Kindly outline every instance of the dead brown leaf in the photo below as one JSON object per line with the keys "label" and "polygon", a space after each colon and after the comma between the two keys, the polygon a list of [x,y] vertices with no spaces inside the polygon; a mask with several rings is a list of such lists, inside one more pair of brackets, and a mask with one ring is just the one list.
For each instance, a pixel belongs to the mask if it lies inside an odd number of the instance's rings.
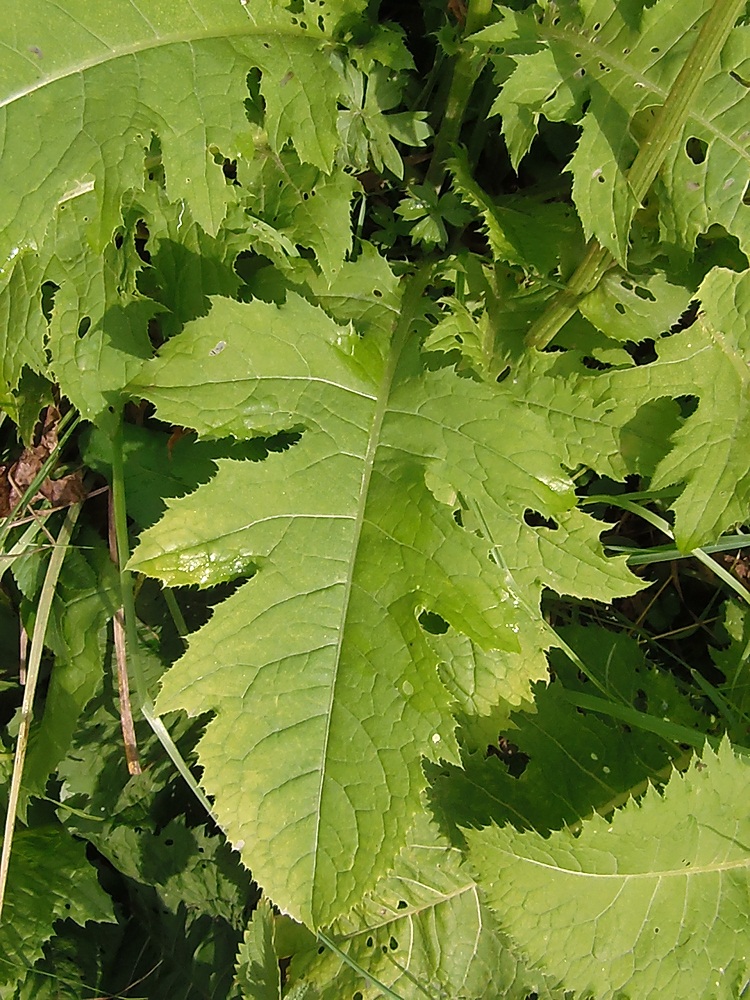
{"label": "dead brown leaf", "polygon": [[[60,415],[55,406],[48,406],[43,414],[37,444],[25,448],[15,463],[10,466],[0,466],[0,517],[7,517],[13,512],[47,460],[57,447]],[[85,495],[81,474],[75,472],[57,479],[46,478],[31,501],[45,499],[55,506],[64,506],[80,501]]]}

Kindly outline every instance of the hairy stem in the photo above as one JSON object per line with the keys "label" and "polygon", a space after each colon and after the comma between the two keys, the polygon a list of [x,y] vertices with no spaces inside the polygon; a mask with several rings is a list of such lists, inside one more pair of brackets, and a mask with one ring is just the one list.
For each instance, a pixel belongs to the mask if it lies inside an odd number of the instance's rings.
{"label": "hairy stem", "polygon": [[[707,75],[721,51],[736,21],[745,5],[745,0],[715,0],[692,48],[655,119],[647,138],[641,147],[627,177],[636,204],[640,204],[647,194],[670,148],[680,135]],[[581,299],[593,290],[614,261],[610,252],[593,239],[589,242],[587,254],[570,280],[566,289],[558,295],[528,331],[525,342],[528,348],[544,349],[577,310]]]}

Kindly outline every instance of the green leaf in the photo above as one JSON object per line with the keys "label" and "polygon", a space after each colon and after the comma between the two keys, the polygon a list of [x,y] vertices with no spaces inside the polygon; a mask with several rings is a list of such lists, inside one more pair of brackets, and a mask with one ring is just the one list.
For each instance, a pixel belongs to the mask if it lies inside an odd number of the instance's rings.
{"label": "green leaf", "polygon": [[[630,227],[638,207],[628,187],[627,175],[655,109],[662,105],[695,39],[697,29],[711,7],[709,0],[661,0],[641,12],[611,0],[598,0],[586,5],[548,5],[542,18],[529,11],[519,15],[507,11],[507,20],[475,37],[485,43],[517,46],[507,53],[517,64],[492,108],[503,117],[503,127],[515,166],[528,149],[542,114],[549,120],[581,123],[581,140],[569,166],[574,176],[573,195],[587,237],[593,235],[623,264],[627,256]],[[692,251],[697,236],[716,223],[736,235],[746,251],[750,232],[742,202],[750,159],[743,136],[746,130],[744,64],[748,57],[750,27],[736,27],[718,63],[712,68],[680,136],[668,154],[654,189],[658,200],[662,239]]]}
{"label": "green leaf", "polygon": [[722,671],[725,680],[720,689],[723,697],[728,701],[732,709],[744,715],[744,731],[740,738],[746,747],[750,741],[748,734],[748,725],[750,721],[750,681],[747,651],[750,640],[750,619],[745,606],[736,601],[728,601],[725,607],[723,625],[729,639],[728,647],[718,650],[711,650],[711,656],[717,668]]}
{"label": "green leaf", "polygon": [[242,992],[243,1000],[281,1000],[282,995],[279,962],[275,947],[274,916],[270,902],[266,899],[262,899],[254,913],[237,955],[235,979]]}
{"label": "green leaf", "polygon": [[607,272],[594,291],[582,300],[579,307],[581,314],[609,337],[622,341],[638,342],[650,337],[655,338],[667,332],[675,325],[687,308],[692,297],[690,289],[670,283],[662,274],[630,275],[616,268]]}
{"label": "green leaf", "polygon": [[122,387],[152,354],[147,328],[148,321],[162,309],[159,305],[128,287],[126,252],[112,241],[98,254],[81,239],[86,220],[95,214],[95,195],[89,193],[60,206],[53,214],[39,259],[42,280],[57,285],[48,333],[49,369],[65,394],[88,420],[111,421],[111,411],[120,409]]}
{"label": "green leaf", "polygon": [[41,307],[41,297],[36,294],[40,281],[39,269],[35,254],[29,251],[19,253],[5,273],[0,267],[0,407],[18,418],[17,402],[13,395],[18,386],[25,366],[38,373],[45,371],[44,345],[46,334],[46,326]]}
{"label": "green leaf", "polygon": [[[680,547],[687,551],[706,541],[712,541],[730,526],[745,520],[750,500],[750,461],[735,442],[743,439],[750,426],[750,346],[745,319],[750,307],[750,270],[739,274],[718,268],[710,272],[698,291],[703,310],[695,325],[681,336],[682,344],[673,350],[669,340],[659,352],[665,366],[681,356],[685,359],[682,363],[692,374],[685,379],[683,393],[700,396],[698,409],[675,435],[673,448],[657,467],[653,484],[655,488],[685,482],[685,489],[673,506],[676,516],[675,536]],[[670,395],[678,395],[681,389],[672,385]]]}
{"label": "green leaf", "polygon": [[[221,457],[254,460],[265,458],[269,450],[262,438],[246,442],[227,441],[211,442],[197,442],[194,434],[177,434],[172,436],[163,431],[126,424],[123,428],[123,461],[129,514],[140,528],[154,524],[165,510],[165,499],[184,495],[195,489],[200,483],[208,482],[216,470],[216,460]],[[87,465],[107,478],[111,478],[112,456],[112,438],[93,427],[82,439],[82,455]]]}
{"label": "green leaf", "polygon": [[347,110],[340,112],[338,126],[341,137],[346,147],[348,160],[358,171],[366,170],[370,164],[380,173],[385,167],[397,177],[403,180],[404,169],[402,159],[394,143],[395,139],[411,146],[422,146],[432,132],[424,120],[428,115],[424,112],[400,112],[388,115],[384,113],[400,104],[404,78],[390,78],[384,66],[375,65],[367,77],[352,67],[348,74],[348,92],[344,100]]}
{"label": "green leaf", "polygon": [[[435,671],[436,657],[416,619],[423,607],[436,612],[483,648],[520,649],[522,641],[537,643],[534,621],[542,585],[571,588],[563,561],[580,559],[582,571],[573,589],[604,594],[632,589],[632,578],[621,565],[602,560],[597,524],[571,508],[575,498],[541,422],[510,395],[443,371],[421,373],[406,337],[420,304],[418,291],[408,291],[397,322],[381,282],[359,264],[345,267],[329,298],[333,312],[384,324],[362,340],[291,292],[283,306],[215,300],[211,315],[169,342],[132,389],[155,402],[161,418],[193,426],[202,436],[265,434],[285,427],[304,429],[300,443],[258,465],[221,461],[216,478],[186,499],[170,503],[165,519],[144,534],[131,564],[172,584],[207,583],[257,574],[216,611],[210,623],[191,639],[189,652],[165,678],[158,708],[216,713],[199,747],[205,782],[231,842],[242,845],[248,863],[275,903],[312,926],[324,925],[355,903],[357,886],[372,885],[401,846],[424,783],[419,764],[421,755],[455,757],[449,697]],[[560,519],[559,535],[570,540],[569,554],[522,520],[526,505]],[[457,494],[475,499],[482,512],[484,541],[453,518]],[[282,820],[292,784],[298,820],[292,826]],[[498,569],[487,556],[492,542],[511,569]],[[281,687],[289,697],[269,702],[267,692]],[[523,597],[516,594],[512,573],[520,574]],[[501,444],[494,429],[501,424],[507,433]]]}
{"label": "green leaf", "polygon": [[242,101],[247,95],[245,78],[252,66],[262,70],[261,90],[266,106],[265,124],[271,144],[279,150],[291,139],[300,158],[330,172],[338,143],[335,95],[342,85],[330,57],[329,43],[315,20],[303,23],[269,0],[244,5],[228,0],[201,0],[176,6],[163,0],[150,5],[147,17],[132,0],[114,0],[94,7],[83,0],[69,0],[63,8],[50,0],[34,0],[17,13],[5,45],[0,78],[0,125],[3,138],[0,178],[5,195],[0,213],[0,262],[18,253],[17,247],[41,246],[47,219],[61,202],[93,189],[97,205],[87,227],[92,246],[101,251],[119,222],[120,199],[125,191],[142,185],[144,150],[156,132],[161,142],[169,201],[190,201],[193,218],[209,234],[215,234],[224,216],[228,189],[221,166],[214,161],[214,147],[231,156],[248,125]]}
{"label": "green leaf", "polygon": [[461,197],[479,211],[494,260],[523,267],[526,271],[543,275],[559,273],[571,257],[582,254],[583,244],[580,225],[572,208],[559,202],[537,202],[531,199],[510,195],[491,199],[472,177],[467,157],[462,154],[448,163],[454,178],[454,186]]}
{"label": "green leaf", "polygon": [[67,553],[56,589],[46,641],[56,654],[47,692],[43,716],[32,732],[25,766],[19,813],[23,820],[30,797],[44,793],[48,777],[68,751],[80,715],[101,685],[104,660],[104,637],[101,631],[116,612],[119,594],[117,575],[108,553],[93,533],[80,532],[76,540],[84,549],[73,548]]}
{"label": "green leaf", "polygon": [[[559,648],[552,651],[550,662],[556,679],[549,685],[535,684],[533,705],[514,710],[477,752],[463,756],[463,769],[445,766],[430,768],[432,781],[431,802],[439,811],[444,828],[456,837],[456,825],[481,826],[510,823],[520,830],[533,829],[543,834],[566,825],[574,825],[595,811],[606,814],[630,794],[642,789],[646,778],[661,783],[665,768],[684,754],[678,746],[648,730],[624,726],[616,717],[579,711],[567,695],[572,692],[605,693],[615,706],[624,705],[649,714],[656,724],[663,719],[702,731],[707,721],[679,691],[672,677],[646,661],[634,639],[591,627],[559,629],[559,634],[575,652],[600,687],[583,677]],[[513,749],[502,751],[510,743]]]}
{"label": "green leaf", "polygon": [[215,237],[208,234],[193,218],[190,202],[168,203],[164,190],[155,183],[149,183],[144,191],[132,194],[132,204],[123,208],[127,221],[145,219],[148,232],[147,250],[151,261],[147,269],[138,258],[138,288],[170,310],[159,315],[159,324],[161,336],[168,337],[178,332],[186,322],[209,311],[209,295],[235,296],[241,283],[233,267],[236,256],[246,245],[246,238],[222,226]]}
{"label": "green leaf", "polygon": [[[340,169],[329,175],[319,168],[300,162],[295,150],[276,150],[262,142],[250,164],[240,164],[239,175],[244,191],[242,204],[249,217],[249,225],[256,228],[260,242],[272,245],[272,257],[282,266],[286,257],[297,255],[296,246],[313,250],[324,274],[328,277],[337,272],[351,248],[352,237],[350,225],[341,222],[349,216],[351,201],[359,185],[353,176]],[[229,224],[244,233],[247,219],[230,217]],[[258,252],[266,252],[260,245]]]}
{"label": "green leaf", "polygon": [[54,921],[67,918],[83,926],[88,921],[114,922],[115,918],[110,900],[99,885],[95,870],[86,859],[84,844],[74,840],[59,825],[17,831],[14,838],[7,893],[0,930],[0,987],[11,990],[42,955],[44,943],[52,937]]}
{"label": "green leaf", "polygon": [[696,995],[726,1000],[740,995],[749,975],[745,928],[750,862],[750,830],[744,809],[737,807],[750,793],[750,771],[746,760],[735,756],[726,740],[716,754],[708,748],[685,776],[675,773],[662,796],[651,788],[639,803],[631,802],[609,822],[598,816],[584,823],[579,836],[560,831],[546,839],[534,832],[520,834],[507,827],[465,832],[469,847],[469,857],[500,923],[532,963],[571,990],[606,1000],[615,996]]}
{"label": "green leaf", "polygon": [[346,964],[335,951],[314,947],[297,953],[290,968],[290,982],[316,984],[322,1000],[333,1000],[358,993],[366,1000],[383,997],[382,991],[356,971],[358,965],[399,996],[449,997],[453,1000],[473,1000],[478,997],[506,997],[510,1000],[525,1000],[532,991],[540,997],[550,996],[543,975],[529,972],[498,930],[483,898],[482,892],[462,862],[460,852],[450,846],[425,819],[421,820],[389,876],[347,917],[337,922],[327,934],[354,965]]}

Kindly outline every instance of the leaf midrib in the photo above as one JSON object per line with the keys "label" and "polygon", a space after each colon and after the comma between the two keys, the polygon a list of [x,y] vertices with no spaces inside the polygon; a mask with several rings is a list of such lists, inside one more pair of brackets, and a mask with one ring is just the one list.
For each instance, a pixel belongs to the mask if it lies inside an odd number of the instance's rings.
{"label": "leaf midrib", "polygon": [[[311,886],[311,898],[315,897],[321,823],[322,803],[331,730],[331,722],[353,583],[369,492],[369,488],[384,418],[387,411],[393,380],[401,353],[418,303],[428,282],[430,268],[423,268],[409,282],[403,295],[401,310],[392,337],[388,358],[378,390],[364,461],[353,534],[340,615],[329,701],[325,715],[325,729],[321,753],[315,826]],[[311,906],[314,921],[315,917],[314,907]]]}
{"label": "leaf midrib", "polygon": [[693,866],[677,869],[658,870],[639,872],[616,872],[606,873],[586,871],[579,871],[520,855],[508,849],[499,848],[500,852],[511,857],[516,861],[545,869],[562,875],[602,880],[619,880],[623,882],[647,879],[656,880],[672,877],[687,877],[706,874],[726,872],[741,869],[750,869],[750,856],[733,861],[719,862],[697,866]]}

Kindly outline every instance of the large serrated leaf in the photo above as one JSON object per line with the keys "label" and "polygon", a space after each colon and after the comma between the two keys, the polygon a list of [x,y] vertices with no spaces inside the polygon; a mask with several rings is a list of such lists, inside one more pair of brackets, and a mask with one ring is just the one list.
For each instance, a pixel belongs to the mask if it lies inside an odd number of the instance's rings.
{"label": "large serrated leaf", "polygon": [[[421,286],[411,286],[399,308],[394,279],[362,262],[346,266],[325,299],[334,314],[375,325],[363,340],[292,292],[283,306],[216,299],[211,314],[171,341],[131,388],[154,401],[161,418],[195,427],[202,436],[248,435],[295,428],[303,432],[299,443],[259,464],[221,461],[216,479],[181,501],[172,501],[163,521],[143,535],[132,565],[173,584],[206,584],[256,573],[191,641],[189,653],[165,677],[158,708],[216,713],[199,748],[206,788],[214,795],[220,820],[273,900],[312,926],[330,923],[382,874],[401,845],[420,801],[422,755],[455,757],[449,694],[438,679],[436,655],[416,619],[424,607],[435,612],[483,648],[520,649],[522,640],[538,643],[534,621],[543,582],[559,583],[557,548],[522,519],[527,507],[572,524],[569,534],[573,562],[586,567],[575,587],[604,593],[633,591],[632,579],[620,564],[603,560],[595,522],[570,509],[576,498],[542,422],[508,393],[456,376],[452,371],[422,372],[409,334],[419,308]],[[459,493],[477,504],[484,538],[460,526],[453,515]],[[518,594],[511,574],[489,559],[490,544],[522,577]],[[293,801],[295,822],[284,818]]]}
{"label": "large serrated leaf", "polygon": [[610,822],[598,816],[585,823],[579,836],[560,831],[546,839],[534,832],[519,834],[508,827],[466,832],[471,863],[478,873],[502,925],[531,961],[569,989],[605,1000],[618,996],[700,996],[712,1000],[729,1000],[740,995],[750,976],[746,916],[750,899],[750,826],[744,806],[750,791],[750,770],[746,759],[735,756],[726,740],[716,754],[708,748],[687,775],[674,774],[662,797],[652,788],[638,804],[631,802]]}

